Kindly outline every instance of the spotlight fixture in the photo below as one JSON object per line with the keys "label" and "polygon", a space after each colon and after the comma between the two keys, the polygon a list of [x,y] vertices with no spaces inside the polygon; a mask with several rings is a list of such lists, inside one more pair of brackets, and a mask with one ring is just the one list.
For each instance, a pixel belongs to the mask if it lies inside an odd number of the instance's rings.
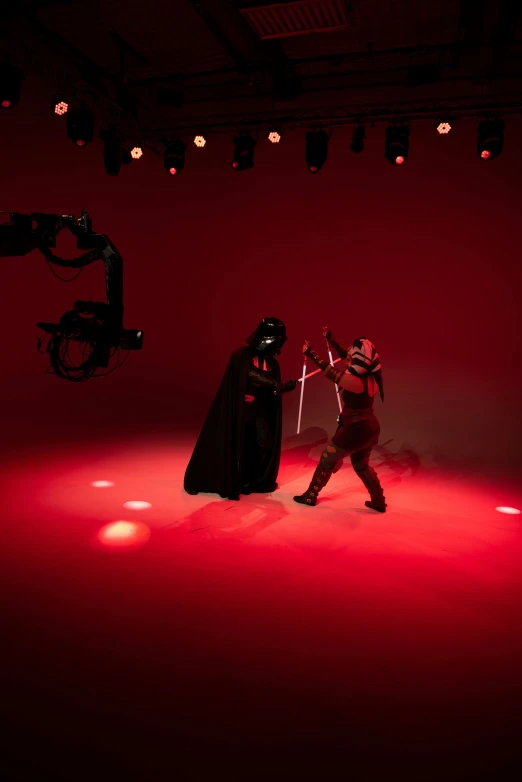
{"label": "spotlight fixture", "polygon": [[78,108],[67,112],[67,135],[77,146],[82,147],[93,140],[94,132],[94,117],[92,113],[87,110],[82,108]]}
{"label": "spotlight fixture", "polygon": [[504,120],[495,120],[493,121],[485,120],[480,123],[478,130],[478,142],[477,151],[480,158],[484,160],[494,159],[502,152],[504,140]]}
{"label": "spotlight fixture", "polygon": [[386,159],[391,163],[395,165],[403,165],[406,161],[408,157],[409,147],[409,139],[410,131],[407,126],[391,126],[386,129],[385,154]]}
{"label": "spotlight fixture", "polygon": [[20,99],[20,95],[21,87],[20,82],[23,74],[21,70],[9,63],[5,62],[0,65],[0,107],[4,109],[12,108],[17,105]]}
{"label": "spotlight fixture", "polygon": [[257,142],[252,136],[246,134],[234,137],[234,143],[235,147],[232,165],[233,169],[238,170],[245,170],[254,167],[254,149]]}
{"label": "spotlight fixture", "polygon": [[143,155],[143,151],[141,147],[137,146],[134,146],[130,153],[132,159],[136,160],[140,159]]}
{"label": "spotlight fixture", "polygon": [[357,154],[361,153],[364,150],[365,130],[364,126],[360,125],[353,132],[352,142],[350,147],[353,152]]}
{"label": "spotlight fixture", "polygon": [[109,176],[117,176],[120,170],[122,161],[122,145],[121,138],[117,131],[112,129],[102,129],[100,132],[100,137],[103,141],[104,147],[103,155],[105,170]]}
{"label": "spotlight fixture", "polygon": [[166,142],[164,156],[164,167],[171,176],[175,176],[183,171],[185,163],[185,156],[186,144],[179,140]]}
{"label": "spotlight fixture", "polygon": [[269,132],[268,136],[268,140],[272,143],[275,144],[280,142],[281,140],[281,134],[277,131],[273,131]]}
{"label": "spotlight fixture", "polygon": [[52,105],[52,109],[55,114],[59,116],[64,116],[68,111],[69,106],[67,101],[64,96],[57,94],[53,97]]}
{"label": "spotlight fixture", "polygon": [[308,132],[306,135],[305,159],[308,166],[308,170],[312,173],[318,173],[321,169],[327,159],[329,137],[326,131],[322,130]]}
{"label": "spotlight fixture", "polygon": [[442,121],[438,123],[436,128],[437,132],[441,135],[447,135],[451,131],[452,127],[451,123],[447,121]]}
{"label": "spotlight fixture", "polygon": [[203,148],[206,144],[207,142],[206,138],[202,135],[196,135],[194,138],[194,142],[195,146],[199,148]]}

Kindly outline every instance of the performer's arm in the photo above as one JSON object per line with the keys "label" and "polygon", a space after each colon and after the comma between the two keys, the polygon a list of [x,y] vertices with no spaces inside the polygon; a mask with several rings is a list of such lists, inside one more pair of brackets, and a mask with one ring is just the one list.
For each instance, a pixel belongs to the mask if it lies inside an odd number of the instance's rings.
{"label": "performer's arm", "polygon": [[361,380],[353,375],[348,374],[343,371],[336,368],[330,364],[324,361],[308,346],[304,353],[307,356],[321,369],[327,378],[342,388],[357,393],[364,391],[364,386]]}
{"label": "performer's arm", "polygon": [[259,372],[255,369],[250,369],[248,375],[254,386],[267,389],[272,389],[274,393],[281,394],[294,390],[297,384],[297,380],[292,380],[282,383],[264,373]]}
{"label": "performer's arm", "polygon": [[338,343],[332,334],[328,329],[324,334],[324,335],[330,344],[335,350],[340,358],[343,360],[347,359],[348,353],[347,349],[343,347],[340,343]]}

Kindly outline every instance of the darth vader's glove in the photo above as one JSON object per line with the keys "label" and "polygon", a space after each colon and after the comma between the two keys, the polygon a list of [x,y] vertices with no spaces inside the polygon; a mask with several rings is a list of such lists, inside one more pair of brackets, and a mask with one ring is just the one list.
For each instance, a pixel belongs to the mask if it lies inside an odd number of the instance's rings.
{"label": "darth vader's glove", "polygon": [[287,392],[295,390],[298,381],[296,380],[290,380],[283,383],[281,384],[281,388],[279,392],[280,394],[287,393]]}
{"label": "darth vader's glove", "polygon": [[271,390],[276,394],[282,394],[295,389],[297,381],[292,380],[282,383],[264,373],[251,369],[248,374],[248,376],[254,386],[260,388]]}

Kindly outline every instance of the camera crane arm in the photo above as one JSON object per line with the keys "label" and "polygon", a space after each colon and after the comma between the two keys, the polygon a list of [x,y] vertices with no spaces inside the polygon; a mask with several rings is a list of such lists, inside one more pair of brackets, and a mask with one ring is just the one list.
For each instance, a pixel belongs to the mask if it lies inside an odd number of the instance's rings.
{"label": "camera crane arm", "polygon": [[[81,269],[98,260],[103,261],[105,267],[107,303],[75,301],[74,309],[62,316],[59,324],[37,323],[51,337],[48,347],[54,372],[60,376],[70,380],[85,380],[95,376],[97,367],[107,367],[112,353],[119,348],[130,350],[142,349],[143,331],[123,329],[123,258],[107,235],[93,232],[89,214],[82,210],[80,219],[74,216],[39,213],[25,214],[0,212],[10,215],[10,222],[0,225],[0,257],[17,257],[24,256],[37,249],[50,264],[66,268]],[[80,257],[68,260],[55,256],[51,249],[56,247],[57,234],[66,227],[76,237],[78,250],[86,250]],[[66,366],[62,353],[63,341],[71,340],[87,344],[91,350],[89,358],[76,367]]]}

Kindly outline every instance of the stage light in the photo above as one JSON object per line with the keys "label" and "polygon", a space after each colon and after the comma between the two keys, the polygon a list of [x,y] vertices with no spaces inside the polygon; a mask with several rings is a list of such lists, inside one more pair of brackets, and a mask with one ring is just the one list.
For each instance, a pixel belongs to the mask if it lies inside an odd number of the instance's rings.
{"label": "stage light", "polygon": [[53,110],[56,115],[61,116],[65,115],[68,110],[68,103],[64,100],[60,98],[56,98],[53,104]]}
{"label": "stage light", "polygon": [[118,176],[122,162],[122,145],[121,138],[117,131],[113,129],[102,129],[100,133],[104,146],[103,156],[105,169],[108,175],[113,176]]}
{"label": "stage light", "polygon": [[410,131],[408,127],[404,126],[397,127],[393,126],[386,129],[385,152],[386,159],[394,165],[403,165],[406,161],[408,157],[409,147],[409,139]]}
{"label": "stage light", "polygon": [[446,121],[442,122],[439,122],[437,126],[437,132],[441,135],[446,135],[451,131],[452,127],[450,123]]}
{"label": "stage light", "polygon": [[234,152],[232,166],[235,170],[246,170],[254,167],[254,149],[257,142],[252,136],[245,134],[234,138],[234,143],[235,147]]}
{"label": "stage light", "polygon": [[516,508],[505,506],[499,506],[495,508],[495,510],[504,514],[513,515],[520,515],[522,511]]}
{"label": "stage light", "polygon": [[308,166],[308,170],[312,173],[318,173],[321,169],[327,159],[329,137],[326,131],[320,130],[318,131],[311,131],[306,134],[306,138],[305,159]]}
{"label": "stage light", "polygon": [[185,154],[186,144],[179,140],[175,140],[167,143],[165,147],[164,158],[164,167],[170,175],[175,176],[183,171],[185,163]]}
{"label": "stage light", "polygon": [[133,159],[136,160],[140,159],[143,155],[143,151],[141,147],[135,147],[131,150],[130,154]]}
{"label": "stage light", "polygon": [[270,142],[274,144],[279,143],[281,139],[281,134],[276,131],[270,131],[268,135],[268,139]]}
{"label": "stage light", "polygon": [[12,108],[18,104],[20,97],[22,72],[16,67],[9,63],[2,63],[0,66],[0,107],[4,109]]}
{"label": "stage light", "polygon": [[82,108],[78,108],[67,112],[67,134],[74,144],[80,147],[84,146],[92,140],[94,135],[94,117],[92,113],[87,110]]}
{"label": "stage light", "polygon": [[360,125],[354,130],[351,146],[351,150],[355,153],[359,154],[364,150],[365,130],[364,126]]}
{"label": "stage light", "polygon": [[207,142],[205,137],[201,135],[198,135],[194,137],[194,144],[199,148],[203,148],[206,144]]}
{"label": "stage light", "polygon": [[480,123],[478,130],[478,142],[477,151],[480,158],[484,160],[493,159],[500,155],[503,149],[504,135],[504,121],[500,120],[491,121],[485,120]]}
{"label": "stage light", "polygon": [[153,506],[151,504],[145,501],[128,501],[123,504],[124,508],[132,510],[138,510],[136,511],[149,509]]}
{"label": "stage light", "polygon": [[110,481],[102,480],[97,480],[99,481],[94,481],[91,485],[96,488],[108,488],[114,486],[114,483]]}

